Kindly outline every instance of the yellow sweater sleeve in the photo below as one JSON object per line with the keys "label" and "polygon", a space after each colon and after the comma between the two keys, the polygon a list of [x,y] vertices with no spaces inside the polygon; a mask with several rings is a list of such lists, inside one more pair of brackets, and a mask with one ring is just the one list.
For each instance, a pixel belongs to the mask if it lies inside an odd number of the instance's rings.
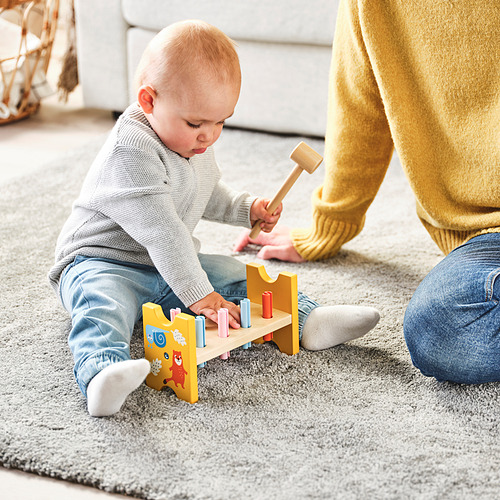
{"label": "yellow sweater sleeve", "polygon": [[486,232],[500,232],[500,3],[496,0],[469,0],[465,2],[378,0],[340,0],[332,56],[325,152],[325,180],[313,195],[313,224],[309,229],[293,229],[292,238],[297,251],[308,260],[327,258],[335,254],[341,246],[362,231],[366,211],[378,192],[395,146],[410,185],[415,195],[418,216],[438,246],[446,253],[473,236]]}
{"label": "yellow sweater sleeve", "polygon": [[393,144],[383,104],[362,36],[356,2],[340,2],[332,54],[325,152],[325,177],[323,185],[315,190],[312,197],[313,211],[313,226],[308,229],[293,229],[292,236],[294,246],[301,255],[308,260],[315,260],[329,257],[335,254],[342,245],[357,235],[364,225],[365,214],[376,194],[384,177],[393,152]]}

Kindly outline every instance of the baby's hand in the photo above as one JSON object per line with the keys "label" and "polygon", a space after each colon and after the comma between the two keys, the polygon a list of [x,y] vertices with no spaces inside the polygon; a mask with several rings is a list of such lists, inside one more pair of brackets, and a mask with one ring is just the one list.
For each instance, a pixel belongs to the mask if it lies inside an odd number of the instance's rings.
{"label": "baby's hand", "polygon": [[238,306],[231,302],[227,301],[219,294],[214,291],[209,294],[200,300],[191,305],[190,308],[196,315],[202,315],[218,324],[218,310],[222,308],[228,308],[229,326],[236,329],[240,327],[240,315]]}
{"label": "baby's hand", "polygon": [[272,214],[267,211],[267,207],[270,201],[269,199],[257,198],[252,205],[250,213],[252,227],[256,221],[261,220],[263,221],[260,224],[262,231],[267,232],[271,232],[274,227],[277,223],[280,217],[283,207],[281,203],[277,208]]}

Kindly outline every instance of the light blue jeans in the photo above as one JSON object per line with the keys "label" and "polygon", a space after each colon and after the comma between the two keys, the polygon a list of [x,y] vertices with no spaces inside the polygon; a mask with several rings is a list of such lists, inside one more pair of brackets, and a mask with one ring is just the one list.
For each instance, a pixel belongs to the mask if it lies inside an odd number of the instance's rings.
{"label": "light blue jeans", "polygon": [[405,314],[404,325],[405,338],[413,363],[424,375],[434,377],[440,381],[473,384],[500,381],[500,278],[500,232],[477,236],[454,250],[437,265],[425,278],[419,286],[411,300]]}
{"label": "light blue jeans", "polygon": [[[194,314],[184,306],[154,267],[111,260],[78,256],[63,272],[60,282],[60,297],[65,308],[71,314],[72,326],[68,339],[75,363],[74,372],[76,380],[82,392],[86,396],[87,385],[96,374],[110,364],[130,359],[130,343],[134,325],[142,318],[142,305],[148,301],[161,305],[167,316],[170,309],[178,307],[184,312]],[[227,300],[238,304],[241,299],[246,298],[246,265],[231,257],[216,255],[199,254],[199,260],[215,290]],[[299,334],[301,337],[303,325],[308,315],[319,304],[299,291],[298,301],[299,313]]]}

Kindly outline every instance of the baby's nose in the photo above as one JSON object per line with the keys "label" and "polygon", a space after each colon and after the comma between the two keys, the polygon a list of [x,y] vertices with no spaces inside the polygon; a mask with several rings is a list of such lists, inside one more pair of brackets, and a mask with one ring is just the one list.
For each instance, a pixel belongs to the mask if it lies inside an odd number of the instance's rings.
{"label": "baby's nose", "polygon": [[214,136],[213,130],[205,130],[199,134],[198,139],[201,142],[210,142],[213,140],[213,136]]}

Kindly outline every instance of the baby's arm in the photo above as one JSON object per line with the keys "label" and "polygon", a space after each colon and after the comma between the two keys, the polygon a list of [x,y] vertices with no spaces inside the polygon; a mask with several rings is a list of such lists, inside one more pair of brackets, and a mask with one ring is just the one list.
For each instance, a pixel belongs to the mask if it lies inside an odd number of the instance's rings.
{"label": "baby's arm", "polygon": [[203,219],[225,224],[250,228],[250,213],[251,207],[257,197],[251,195],[247,192],[243,192],[235,190],[226,184],[220,179],[214,188],[210,199],[206,207],[203,215]]}
{"label": "baby's arm", "polygon": [[221,295],[214,291],[213,291],[202,299],[191,305],[190,308],[196,315],[203,315],[218,324],[218,310],[222,308],[227,308],[229,313],[229,325],[233,328],[240,328],[240,319],[239,308],[233,303],[225,300]]}
{"label": "baby's arm", "polygon": [[234,190],[227,185],[223,181],[219,181],[206,208],[203,218],[218,222],[250,228],[257,220],[263,219],[262,228],[264,232],[271,232],[280,217],[282,209],[282,203],[272,214],[265,210],[270,200],[263,198],[258,198],[247,193]]}

